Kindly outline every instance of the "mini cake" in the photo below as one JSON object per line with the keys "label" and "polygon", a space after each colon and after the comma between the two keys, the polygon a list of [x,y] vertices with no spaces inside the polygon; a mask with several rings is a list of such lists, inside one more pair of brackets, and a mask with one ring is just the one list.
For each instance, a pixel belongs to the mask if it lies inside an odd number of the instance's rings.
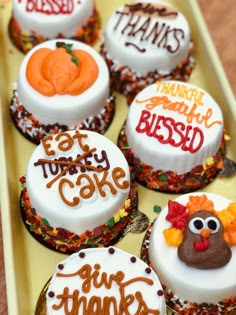
{"label": "mini cake", "polygon": [[132,4],[126,4],[117,9],[111,16],[107,23],[101,48],[101,53],[104,57],[110,70],[111,80],[111,85],[113,89],[127,96],[128,105],[136,95],[136,94],[146,86],[153,83],[158,80],[171,80],[171,79],[184,81],[188,80],[194,66],[193,47],[188,23],[183,14],[169,4],[159,1],[148,1],[142,0]]}
{"label": "mini cake", "polygon": [[136,96],[129,109],[127,119],[119,135],[118,144],[125,155],[129,163],[134,169],[136,180],[149,189],[175,193],[187,192],[204,187],[215,178],[217,174],[222,167],[225,154],[224,128],[224,124],[221,110],[215,101],[206,91],[191,84],[177,81],[159,81],[147,87]]}
{"label": "mini cake", "polygon": [[13,88],[13,96],[11,101],[10,110],[12,118],[16,126],[25,137],[38,144],[43,137],[58,132],[76,128],[96,131],[100,133],[104,133],[110,125],[114,115],[114,97],[110,96],[109,77],[109,73],[106,64],[99,54],[92,48],[85,44],[71,40],[64,41],[60,40],[51,40],[38,45],[25,56],[19,70],[17,81]]}
{"label": "mini cake", "polygon": [[95,5],[94,0],[83,0],[77,1],[73,0],[59,1],[34,1],[28,0],[24,1],[18,0],[13,0],[13,9],[12,16],[9,22],[9,32],[10,38],[15,46],[21,51],[25,53],[41,42],[51,39],[58,38],[68,38],[81,41],[91,45],[98,39],[100,26],[100,17]]}
{"label": "mini cake", "polygon": [[72,314],[70,310],[77,310],[73,314],[100,314],[106,315],[119,314],[144,314],[165,315],[165,301],[162,288],[155,272],[145,263],[137,257],[117,248],[111,247],[107,248],[86,249],[72,255],[60,263],[58,265],[49,285],[46,295],[46,315],[61,314]]}
{"label": "mini cake", "polygon": [[50,135],[44,138],[36,148],[29,160],[25,176],[21,177],[22,189],[20,201],[21,214],[25,225],[35,238],[48,247],[63,252],[75,252],[81,247],[104,246],[115,242],[117,238],[121,237],[124,229],[128,223],[132,222],[133,216],[137,206],[135,185],[130,182],[130,171],[126,160],[116,145],[103,135],[90,131],[71,130],[54,135]]}
{"label": "mini cake", "polygon": [[236,307],[236,217],[236,203],[219,195],[209,193],[197,192],[183,195],[174,200],[169,200],[168,204],[160,213],[153,225],[150,233],[149,248],[149,257],[151,265],[156,271],[165,291],[168,305],[179,314],[192,314],[197,315],[204,314],[208,315],[217,314],[226,314]]}

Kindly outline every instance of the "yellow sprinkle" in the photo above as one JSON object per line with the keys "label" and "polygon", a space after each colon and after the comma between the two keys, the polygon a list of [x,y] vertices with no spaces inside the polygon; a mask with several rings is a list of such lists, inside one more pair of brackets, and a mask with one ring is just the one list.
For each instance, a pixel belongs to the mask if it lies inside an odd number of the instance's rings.
{"label": "yellow sprinkle", "polygon": [[129,199],[128,198],[125,202],[125,207],[126,209],[130,207],[131,203],[131,200]]}
{"label": "yellow sprinkle", "polygon": [[116,223],[119,222],[120,218],[120,216],[119,212],[114,215],[114,220]]}
{"label": "yellow sprinkle", "polygon": [[213,157],[208,157],[207,160],[207,165],[211,166],[212,165],[214,164],[214,160]]}
{"label": "yellow sprinkle", "polygon": [[229,135],[225,134],[224,137],[225,141],[227,141],[231,140],[231,137]]}

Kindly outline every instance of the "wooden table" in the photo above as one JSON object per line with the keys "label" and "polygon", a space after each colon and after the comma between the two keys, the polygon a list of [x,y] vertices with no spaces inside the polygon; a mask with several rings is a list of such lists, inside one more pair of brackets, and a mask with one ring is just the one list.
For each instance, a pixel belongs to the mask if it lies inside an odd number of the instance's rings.
{"label": "wooden table", "polygon": [[[235,34],[236,30],[236,0],[224,0],[226,1],[214,0],[209,1],[203,0],[199,0],[199,4],[201,8],[213,40],[226,73],[230,84],[235,95],[236,95],[236,38]],[[0,290],[1,294],[0,301],[0,315],[7,315],[7,303],[6,290],[5,277],[4,266],[3,249],[1,227],[0,223]]]}
{"label": "wooden table", "polygon": [[204,16],[209,29],[211,35],[228,78],[230,84],[234,94],[236,97],[236,34],[235,36],[236,28],[236,0],[227,0],[223,1],[215,0],[208,1],[204,0],[198,0],[201,9]]}

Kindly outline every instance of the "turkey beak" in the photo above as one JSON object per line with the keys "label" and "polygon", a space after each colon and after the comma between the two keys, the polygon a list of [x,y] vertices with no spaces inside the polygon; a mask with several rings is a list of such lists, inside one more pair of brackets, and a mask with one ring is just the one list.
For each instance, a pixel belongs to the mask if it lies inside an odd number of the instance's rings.
{"label": "turkey beak", "polygon": [[211,234],[211,230],[209,229],[202,229],[200,233],[201,237],[205,238],[209,238]]}

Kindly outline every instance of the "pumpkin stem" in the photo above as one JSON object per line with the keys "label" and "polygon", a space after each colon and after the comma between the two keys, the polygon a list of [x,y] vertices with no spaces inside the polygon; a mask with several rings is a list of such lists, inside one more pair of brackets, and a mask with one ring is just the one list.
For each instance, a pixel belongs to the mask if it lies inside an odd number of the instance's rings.
{"label": "pumpkin stem", "polygon": [[60,48],[61,47],[65,49],[67,53],[69,53],[72,57],[71,56],[71,61],[75,63],[78,67],[79,63],[79,61],[75,54],[74,53],[72,49],[73,44],[69,44],[64,42],[57,42],[56,45],[57,48]]}

